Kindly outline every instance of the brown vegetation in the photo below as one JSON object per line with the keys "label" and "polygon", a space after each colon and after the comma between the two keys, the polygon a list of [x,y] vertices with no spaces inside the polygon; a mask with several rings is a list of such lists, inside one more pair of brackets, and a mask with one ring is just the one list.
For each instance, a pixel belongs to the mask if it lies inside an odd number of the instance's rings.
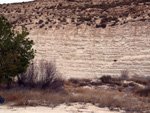
{"label": "brown vegetation", "polygon": [[41,60],[39,64],[39,66],[35,65],[34,63],[31,65],[29,67],[26,73],[23,74],[18,76],[18,86],[24,87],[27,88],[32,88],[45,89],[49,89],[57,91],[58,90],[62,89],[64,84],[64,80],[62,79],[60,75],[57,71],[55,65],[52,63],[47,61]]}
{"label": "brown vegetation", "polygon": [[[120,109],[124,110],[128,112],[138,112],[140,113],[149,111],[150,102],[150,89],[148,83],[147,85],[149,79],[145,79],[143,76],[140,80],[140,77],[129,78],[127,76],[127,78],[121,75],[121,77],[115,78],[114,78],[110,76],[103,76],[100,78],[96,80],[84,79],[73,79],[73,78],[66,81],[65,82],[64,90],[60,90],[56,92],[55,93],[55,88],[49,88],[51,87],[55,87],[55,84],[49,84],[45,90],[40,90],[44,88],[39,87],[36,83],[37,87],[32,87],[32,88],[26,85],[23,86],[25,87],[15,87],[9,90],[5,89],[1,89],[0,95],[5,98],[7,104],[8,103],[15,103],[12,105],[19,106],[35,106],[40,105],[45,106],[49,106],[53,107],[63,103],[69,104],[70,103],[76,102],[87,103],[91,103],[97,106],[102,107],[106,107],[110,108],[110,110],[116,109]],[[43,71],[47,73],[45,77],[43,79],[42,83],[48,75],[52,75],[51,76],[55,73],[55,69],[52,65],[48,63],[42,62],[41,65]],[[35,79],[32,74],[33,72],[33,66],[31,66],[28,75],[33,77],[32,79]],[[27,82],[23,82],[26,84],[31,84],[28,82],[34,83],[30,78]],[[122,72],[127,75],[128,73],[126,72]],[[63,84],[58,84],[63,86]],[[145,86],[146,87],[141,87],[141,86]],[[123,81],[127,81],[126,83]],[[48,72],[44,71],[47,70]]]}
{"label": "brown vegetation", "polygon": [[94,89],[81,87],[75,88],[70,87],[66,88],[65,87],[65,92],[53,92],[49,90],[40,90],[34,89],[30,90],[24,89],[17,89],[5,90],[2,92],[0,92],[0,96],[1,94],[5,99],[7,104],[8,103],[13,102],[15,106],[40,106],[38,105],[44,106],[48,106],[53,107],[63,103],[69,104],[70,103],[78,102],[85,103],[91,103],[97,106],[102,107],[109,107],[111,111],[112,110],[117,108],[118,110],[120,109],[125,110],[129,112],[137,112],[141,113],[149,110],[149,103],[150,99],[149,98],[141,97],[130,94],[125,94],[124,92],[112,91],[107,91]]}

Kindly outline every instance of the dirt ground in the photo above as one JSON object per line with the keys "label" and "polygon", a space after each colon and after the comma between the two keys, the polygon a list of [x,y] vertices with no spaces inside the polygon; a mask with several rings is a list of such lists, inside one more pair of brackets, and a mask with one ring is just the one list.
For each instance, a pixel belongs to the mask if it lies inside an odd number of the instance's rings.
{"label": "dirt ground", "polygon": [[111,111],[107,108],[100,108],[95,106],[91,104],[83,104],[76,103],[68,105],[62,104],[58,106],[53,108],[49,107],[40,107],[42,106],[34,107],[12,107],[5,105],[1,105],[0,108],[0,113],[61,113],[59,112],[64,113],[125,113],[122,111]]}

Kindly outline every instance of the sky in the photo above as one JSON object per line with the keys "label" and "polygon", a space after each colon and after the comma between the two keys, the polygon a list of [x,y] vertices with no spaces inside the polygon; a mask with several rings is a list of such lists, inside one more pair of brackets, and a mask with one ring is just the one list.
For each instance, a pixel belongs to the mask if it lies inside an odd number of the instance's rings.
{"label": "sky", "polygon": [[33,0],[0,0],[0,4],[9,3],[13,3],[24,2],[31,1],[35,1]]}

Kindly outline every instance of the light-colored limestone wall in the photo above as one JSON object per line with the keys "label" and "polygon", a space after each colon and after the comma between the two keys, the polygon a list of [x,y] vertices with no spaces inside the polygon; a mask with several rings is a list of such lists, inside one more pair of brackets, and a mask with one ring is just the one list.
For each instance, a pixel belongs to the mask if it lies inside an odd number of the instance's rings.
{"label": "light-colored limestone wall", "polygon": [[103,75],[111,75],[116,76],[120,75],[121,70],[129,69],[129,75],[137,74],[143,76],[150,76],[150,22],[137,22],[135,23],[130,23],[123,25],[112,27],[108,27],[105,29],[100,28],[100,29],[93,28],[82,25],[77,27],[73,26],[69,26],[64,29],[52,29],[45,31],[35,30],[30,33],[30,38],[34,40],[37,52],[36,56],[36,60],[44,59],[55,62],[58,70],[67,78],[74,77],[80,78],[86,77],[90,78],[99,77]]}

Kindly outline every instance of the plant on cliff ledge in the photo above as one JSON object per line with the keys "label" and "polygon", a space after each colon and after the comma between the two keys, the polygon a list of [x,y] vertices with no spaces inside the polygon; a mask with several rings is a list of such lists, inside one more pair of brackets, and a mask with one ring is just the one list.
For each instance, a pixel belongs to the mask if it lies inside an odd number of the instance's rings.
{"label": "plant on cliff ledge", "polygon": [[16,76],[25,72],[31,61],[34,57],[35,51],[36,50],[32,49],[33,41],[28,38],[25,37],[28,36],[29,32],[28,34],[27,28],[23,27],[21,33],[17,31],[14,30],[11,25],[6,18],[2,16],[1,18],[0,16],[0,83],[2,82],[6,82],[9,84],[15,76]]}

